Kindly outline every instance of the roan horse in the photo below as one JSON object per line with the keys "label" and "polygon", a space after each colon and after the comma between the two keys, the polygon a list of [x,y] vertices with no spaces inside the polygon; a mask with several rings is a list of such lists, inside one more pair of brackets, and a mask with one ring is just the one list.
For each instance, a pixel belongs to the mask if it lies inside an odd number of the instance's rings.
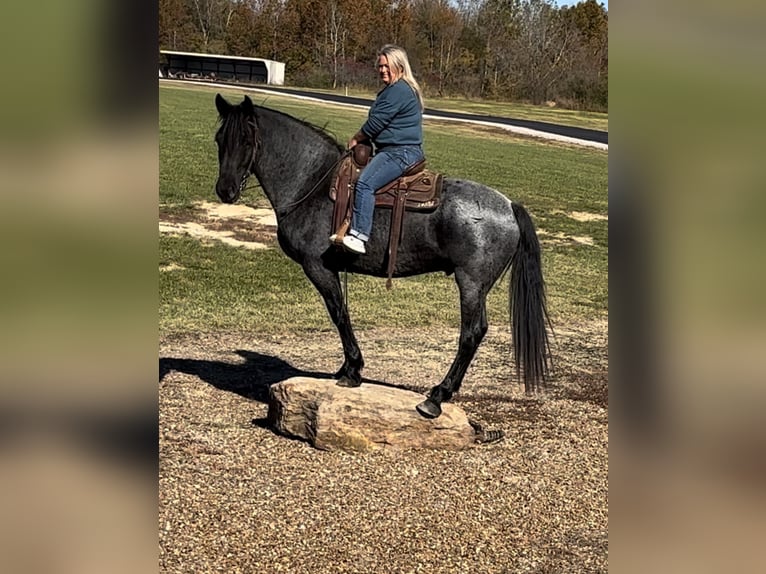
{"label": "roan horse", "polygon": [[[487,186],[469,181],[445,178],[440,206],[430,213],[408,212],[404,218],[394,278],[434,272],[454,273],[460,295],[461,323],[458,352],[446,376],[416,408],[423,417],[434,418],[441,414],[441,402],[449,400],[459,390],[465,373],[487,331],[486,298],[489,291],[510,266],[511,274],[509,293],[513,344],[517,376],[523,380],[527,394],[537,391],[545,383],[549,368],[548,317],[538,238],[527,210]],[[274,209],[278,225],[277,237],[282,250],[300,265],[322,297],[341,338],[345,361],[336,375],[339,386],[359,387],[364,363],[344,302],[339,274],[340,270],[385,277],[390,218],[376,210],[372,232],[365,255],[354,255],[329,244],[333,206],[329,196],[332,174],[344,150],[329,134],[317,127],[283,113],[253,104],[247,95],[239,105],[232,105],[217,93],[215,100],[221,123],[215,137],[218,148],[219,174],[215,193],[225,203],[237,202],[250,174],[254,174]]]}

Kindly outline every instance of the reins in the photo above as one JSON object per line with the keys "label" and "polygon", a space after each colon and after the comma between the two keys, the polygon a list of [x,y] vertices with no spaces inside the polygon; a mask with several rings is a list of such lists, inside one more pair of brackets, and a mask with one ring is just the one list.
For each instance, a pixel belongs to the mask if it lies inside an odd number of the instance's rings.
{"label": "reins", "polygon": [[286,217],[291,211],[291,210],[300,205],[310,197],[326,179],[328,176],[332,174],[343,160],[345,158],[351,153],[351,150],[345,150],[340,156],[308,192],[302,197],[300,199],[285,206],[281,206],[279,210],[281,216]]}

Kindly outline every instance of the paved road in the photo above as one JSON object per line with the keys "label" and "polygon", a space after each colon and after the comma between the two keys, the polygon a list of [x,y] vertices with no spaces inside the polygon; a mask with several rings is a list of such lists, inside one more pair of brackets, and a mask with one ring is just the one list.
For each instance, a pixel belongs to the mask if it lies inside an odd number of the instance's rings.
{"label": "paved road", "polygon": [[[479,122],[516,127],[543,133],[561,136],[572,139],[603,144],[608,144],[608,132],[598,130],[553,124],[545,122],[501,117],[495,116],[450,112],[426,108],[425,113],[429,117]],[[367,99],[333,94],[327,94],[273,86],[258,86],[258,90],[263,90],[350,105],[369,107],[372,101]]]}

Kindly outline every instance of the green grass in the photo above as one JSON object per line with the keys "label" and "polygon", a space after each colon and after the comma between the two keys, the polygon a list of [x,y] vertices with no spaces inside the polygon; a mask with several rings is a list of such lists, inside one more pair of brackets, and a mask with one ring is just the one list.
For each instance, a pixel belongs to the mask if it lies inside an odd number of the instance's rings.
{"label": "green grass", "polygon": [[[524,202],[538,227],[551,235],[590,236],[596,243],[590,247],[562,240],[543,242],[543,259],[551,314],[554,322],[607,317],[608,309],[608,221],[579,222],[565,215],[573,210],[607,216],[607,152],[521,137],[502,130],[442,122],[425,123],[425,149],[430,167],[453,177],[476,180],[496,188],[515,201]],[[160,236],[160,268],[169,268],[160,272],[160,329],[161,333],[231,330],[274,332],[289,330],[334,330],[320,297],[303,274],[302,270],[279,250],[251,251],[187,238]],[[217,201],[213,190],[218,168],[214,141],[217,119],[213,98],[216,90],[208,87],[164,87],[160,87],[160,210],[164,213],[192,213],[194,201]],[[395,280],[393,291],[385,291],[385,279],[349,275],[349,306],[356,328],[436,326],[455,329],[459,321],[457,290],[453,278],[435,274]],[[343,142],[358,129],[366,115],[366,111],[255,93],[252,100],[323,126]],[[488,303],[490,324],[508,324],[507,278],[491,292]],[[248,190],[241,202],[260,207],[266,201],[260,190]],[[241,90],[219,90],[233,102],[242,99]]]}

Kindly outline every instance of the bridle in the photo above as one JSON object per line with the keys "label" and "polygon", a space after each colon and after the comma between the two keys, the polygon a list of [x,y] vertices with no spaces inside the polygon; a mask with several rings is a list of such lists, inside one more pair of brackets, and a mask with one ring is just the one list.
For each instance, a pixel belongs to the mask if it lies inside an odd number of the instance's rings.
{"label": "bridle", "polygon": [[250,175],[254,172],[254,168],[258,150],[260,146],[259,130],[258,130],[255,118],[248,118],[247,123],[252,129],[253,135],[253,149],[249,163],[243,175],[239,185],[238,192],[241,194],[245,189],[245,187]]}

